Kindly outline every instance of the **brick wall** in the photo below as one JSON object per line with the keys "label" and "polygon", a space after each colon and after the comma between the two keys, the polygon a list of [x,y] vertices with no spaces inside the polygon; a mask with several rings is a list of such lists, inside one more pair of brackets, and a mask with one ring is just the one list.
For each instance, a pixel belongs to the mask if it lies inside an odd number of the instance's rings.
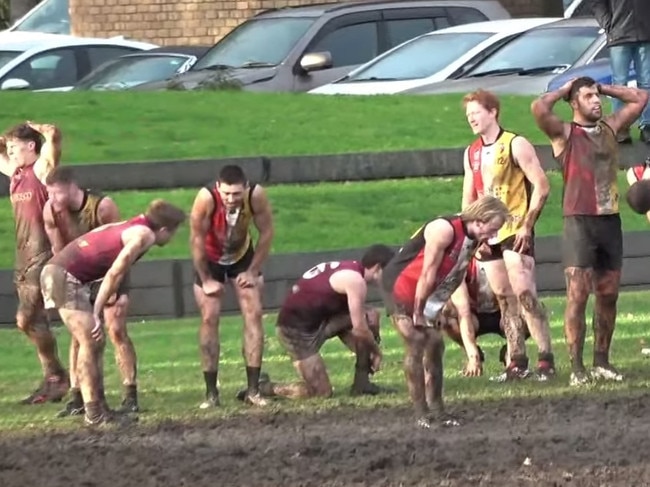
{"label": "brick wall", "polygon": [[[72,34],[82,36],[108,37],[122,35],[132,39],[152,42],[161,45],[187,44],[204,45],[211,45],[247,18],[262,10],[274,7],[305,5],[327,1],[334,3],[338,0],[256,0],[252,1],[224,0],[69,0]],[[562,0],[501,0],[503,5],[514,15],[523,16],[548,14],[549,5],[556,3],[562,4]]]}

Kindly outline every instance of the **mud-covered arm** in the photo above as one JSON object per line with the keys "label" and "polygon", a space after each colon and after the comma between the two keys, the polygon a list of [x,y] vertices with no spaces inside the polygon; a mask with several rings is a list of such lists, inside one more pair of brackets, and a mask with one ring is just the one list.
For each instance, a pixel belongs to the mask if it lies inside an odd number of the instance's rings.
{"label": "mud-covered arm", "polygon": [[50,242],[52,253],[55,254],[61,251],[65,245],[65,241],[58,228],[55,222],[50,199],[44,204],[43,217],[46,233]]}
{"label": "mud-covered arm", "polygon": [[258,241],[255,247],[255,251],[250,265],[248,271],[254,274],[259,272],[269,255],[271,248],[274,235],[274,227],[272,209],[265,190],[260,186],[256,186],[252,195],[253,217],[255,226],[259,233]]}
{"label": "mud-covered arm", "polygon": [[570,128],[568,124],[562,121],[558,115],[554,113],[553,109],[557,101],[566,98],[570,90],[570,85],[566,84],[557,90],[543,94],[531,103],[531,111],[537,125],[549,138],[555,155],[559,154],[564,150],[568,136]]}
{"label": "mud-covered arm", "polygon": [[371,354],[379,353],[379,349],[374,336],[368,324],[367,319],[366,307],[367,285],[363,277],[357,272],[350,270],[343,270],[334,273],[330,278],[330,283],[335,290],[346,294],[347,300],[352,326],[352,334],[356,337],[358,341],[364,345]]}
{"label": "mud-covered arm", "polygon": [[437,219],[428,224],[425,228],[424,232],[425,244],[422,271],[417,283],[414,304],[414,315],[422,316],[425,305],[428,298],[434,290],[434,286],[438,269],[443,259],[445,250],[452,242],[454,237],[454,231],[451,225],[448,221],[441,219]]}
{"label": "mud-covered arm", "polygon": [[40,181],[44,183],[48,175],[53,169],[59,165],[62,151],[61,147],[62,139],[61,131],[54,125],[50,124],[39,124],[28,122],[29,126],[41,134],[44,138],[39,157],[34,165],[34,172]]}
{"label": "mud-covered arm", "polygon": [[512,141],[513,158],[522,170],[526,178],[531,184],[533,188],[530,198],[529,208],[524,218],[524,225],[528,231],[532,231],[541,213],[550,193],[550,185],[547,177],[542,167],[534,147],[528,140],[522,137],[517,137]]}
{"label": "mud-covered arm", "polygon": [[10,177],[13,175],[14,169],[8,158],[6,148],[6,140],[4,136],[0,136],[0,173]]}
{"label": "mud-covered arm", "polygon": [[120,215],[119,210],[115,202],[109,197],[104,197],[100,202],[97,208],[97,216],[98,220],[101,225],[118,222],[120,221]]}
{"label": "mud-covered arm", "polygon": [[608,85],[600,85],[599,89],[600,93],[617,99],[624,103],[622,108],[605,117],[604,120],[612,129],[616,133],[628,128],[639,118],[645,107],[648,101],[648,94],[645,90],[632,87]]}
{"label": "mud-covered arm", "polygon": [[463,343],[468,359],[473,360],[479,360],[480,358],[476,340],[476,335],[470,303],[469,295],[466,282],[464,280],[462,283],[451,296],[451,301],[457,312],[460,332]]}
{"label": "mud-covered arm", "polygon": [[111,296],[116,293],[123,279],[137,259],[149,249],[155,242],[155,235],[149,228],[143,226],[126,230],[129,234],[128,240],[124,242],[124,246],[102,280],[94,305],[94,312],[95,316],[100,316],[103,309]]}
{"label": "mud-covered arm", "polygon": [[464,150],[463,163],[464,172],[462,194],[461,210],[463,210],[477,199],[478,196],[475,188],[473,171],[472,171],[469,160],[469,147]]}
{"label": "mud-covered arm", "polygon": [[214,201],[211,195],[207,189],[202,188],[197,195],[193,204],[190,216],[190,245],[192,258],[194,267],[202,282],[206,282],[210,280],[210,276],[207,257],[205,248],[207,235],[210,227],[210,216],[214,206]]}

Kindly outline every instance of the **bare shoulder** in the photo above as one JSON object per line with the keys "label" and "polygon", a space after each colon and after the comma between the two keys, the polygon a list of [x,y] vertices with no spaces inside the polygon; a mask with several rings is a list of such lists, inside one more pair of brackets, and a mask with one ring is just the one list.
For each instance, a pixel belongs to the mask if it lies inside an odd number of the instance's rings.
{"label": "bare shoulder", "polygon": [[214,199],[212,194],[207,188],[203,187],[198,191],[193,204],[192,211],[193,215],[208,213],[214,208]]}
{"label": "bare shoulder", "polygon": [[366,283],[363,277],[356,271],[349,269],[342,269],[332,273],[329,279],[330,284],[335,291],[342,294],[347,294],[361,291],[362,293],[366,288]]}
{"label": "bare shoulder", "polygon": [[271,206],[270,205],[266,189],[257,183],[252,190],[251,197],[251,203],[254,212],[263,211]]}
{"label": "bare shoulder", "polygon": [[424,230],[424,237],[427,242],[449,242],[453,239],[454,233],[453,227],[450,221],[444,218],[437,218],[427,224]]}
{"label": "bare shoulder", "polygon": [[45,203],[43,209],[43,217],[47,224],[48,221],[49,222],[53,221],[53,216],[52,205],[51,200],[48,199]]}
{"label": "bare shoulder", "polygon": [[152,229],[145,225],[135,225],[125,229],[122,233],[122,240],[125,245],[130,244],[136,247],[151,246],[155,241],[155,235]]}

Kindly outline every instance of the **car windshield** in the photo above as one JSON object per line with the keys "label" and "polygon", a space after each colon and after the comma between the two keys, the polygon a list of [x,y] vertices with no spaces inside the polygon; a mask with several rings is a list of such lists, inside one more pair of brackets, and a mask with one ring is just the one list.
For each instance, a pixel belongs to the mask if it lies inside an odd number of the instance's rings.
{"label": "car windshield", "polygon": [[571,67],[599,36],[599,27],[572,27],[556,28],[548,27],[528,31],[505,45],[468,72],[463,76],[478,76],[485,73],[513,70],[527,71],[548,67]]}
{"label": "car windshield", "polygon": [[86,89],[109,89],[113,86],[117,87],[124,86],[134,86],[142,83],[167,79],[176,73],[187,60],[186,56],[135,56],[131,57],[124,57],[105,63],[78,82],[75,88]]}
{"label": "car windshield", "polygon": [[20,55],[22,53],[19,51],[0,51],[0,68],[2,67]]}
{"label": "car windshield", "polygon": [[60,34],[70,34],[70,21],[68,0],[44,0],[34,8],[32,13],[22,22],[14,26],[11,30],[49,33]]}
{"label": "car windshield", "polygon": [[271,18],[250,20],[243,23],[216,44],[192,67],[192,71],[210,68],[216,66],[245,67],[253,67],[263,65],[277,66],[286,58],[291,50],[314,22],[316,18]]}
{"label": "car windshield", "polygon": [[425,78],[433,75],[494,34],[488,33],[468,32],[462,33],[434,34],[422,36],[403,45],[389,54],[344,80],[346,82],[369,80],[400,80]]}

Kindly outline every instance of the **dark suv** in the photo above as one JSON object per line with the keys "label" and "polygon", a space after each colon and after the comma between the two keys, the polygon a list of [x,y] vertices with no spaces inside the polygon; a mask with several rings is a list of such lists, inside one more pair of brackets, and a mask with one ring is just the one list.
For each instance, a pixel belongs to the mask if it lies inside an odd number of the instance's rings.
{"label": "dark suv", "polygon": [[136,90],[154,90],[175,87],[183,89],[200,89],[217,79],[232,78],[249,90],[304,92],[335,80],[387,50],[424,33],[458,24],[510,18],[509,14],[497,0],[432,0],[376,1],[355,1],[284,8],[267,10],[245,21],[220,40],[186,72],[166,81],[148,83],[132,88]]}

